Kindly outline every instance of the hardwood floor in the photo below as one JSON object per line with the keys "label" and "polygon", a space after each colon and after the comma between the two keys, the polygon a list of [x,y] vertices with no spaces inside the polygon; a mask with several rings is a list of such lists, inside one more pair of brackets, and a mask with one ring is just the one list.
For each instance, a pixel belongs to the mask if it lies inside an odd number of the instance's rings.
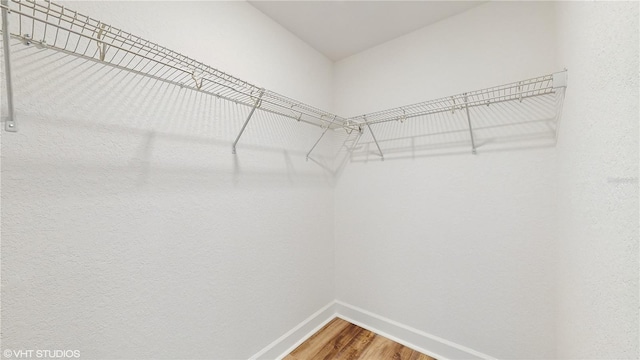
{"label": "hardwood floor", "polygon": [[336,359],[343,360],[367,359],[376,360],[435,360],[435,359],[390,340],[339,318],[335,318],[284,358],[283,360],[332,360]]}

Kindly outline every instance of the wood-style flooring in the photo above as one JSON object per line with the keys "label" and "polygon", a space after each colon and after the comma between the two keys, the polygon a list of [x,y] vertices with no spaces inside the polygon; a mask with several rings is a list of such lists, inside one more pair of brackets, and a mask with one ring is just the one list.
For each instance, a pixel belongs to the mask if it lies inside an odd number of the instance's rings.
{"label": "wood-style flooring", "polygon": [[345,360],[365,359],[376,360],[435,360],[435,359],[367,330],[336,317],[282,360],[332,360],[336,359]]}

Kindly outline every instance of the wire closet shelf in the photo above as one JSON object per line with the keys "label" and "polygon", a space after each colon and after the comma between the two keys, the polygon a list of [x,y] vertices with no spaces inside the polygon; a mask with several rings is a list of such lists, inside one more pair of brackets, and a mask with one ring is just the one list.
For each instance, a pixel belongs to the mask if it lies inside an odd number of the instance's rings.
{"label": "wire closet shelf", "polygon": [[201,92],[252,108],[250,113],[233,145],[233,153],[239,139],[256,109],[320,127],[324,130],[307,157],[329,129],[343,129],[349,133],[355,130],[362,133],[367,127],[375,140],[371,126],[380,123],[408,119],[441,112],[460,110],[499,102],[518,101],[531,97],[552,94],[559,88],[566,87],[566,71],[508,84],[349,118],[345,118],[252,84],[184,55],[56,3],[48,1],[28,0],[1,0],[5,69],[9,113],[5,129],[9,131],[16,131],[12,96],[9,45],[9,36],[19,40],[24,44],[58,51]]}
{"label": "wire closet shelf", "polygon": [[417,117],[445,112],[452,112],[478,106],[487,106],[496,103],[508,101],[521,101],[527,98],[551,94],[555,92],[554,81],[554,74],[547,75],[499,86],[483,89],[423,102],[367,114],[362,115],[351,119],[352,120],[362,119],[371,125],[391,121],[401,121]]}
{"label": "wire closet shelf", "polygon": [[23,0],[2,1],[2,9],[7,10],[11,17],[9,23],[11,36],[29,45],[56,50],[92,60],[212,95],[230,101],[252,107],[258,104],[261,110],[316,125],[325,126],[333,122],[334,127],[342,126],[343,120],[330,113],[274,92],[264,89],[162,46],[83,14],[56,3],[47,1]]}

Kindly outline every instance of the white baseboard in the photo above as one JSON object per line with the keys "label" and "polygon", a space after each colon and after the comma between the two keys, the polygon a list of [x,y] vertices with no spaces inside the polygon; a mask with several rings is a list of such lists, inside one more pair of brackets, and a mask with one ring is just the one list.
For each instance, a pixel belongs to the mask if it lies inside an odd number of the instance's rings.
{"label": "white baseboard", "polygon": [[346,303],[339,301],[334,301],[328,304],[253,356],[248,360],[264,360],[281,359],[292,351],[334,318],[338,317],[397,342],[403,345],[440,360],[455,359],[479,359],[496,360],[493,357],[445,339],[427,333]]}
{"label": "white baseboard", "polygon": [[336,301],[336,312],[338,317],[397,342],[403,345],[440,360],[451,359],[480,359],[495,360],[495,358],[480,352],[425,332],[400,323],[346,303],[340,301]]}
{"label": "white baseboard", "polygon": [[249,360],[266,360],[281,359],[287,355],[330,321],[336,317],[335,307],[336,305],[335,301],[332,301],[276,340],[251,357]]}

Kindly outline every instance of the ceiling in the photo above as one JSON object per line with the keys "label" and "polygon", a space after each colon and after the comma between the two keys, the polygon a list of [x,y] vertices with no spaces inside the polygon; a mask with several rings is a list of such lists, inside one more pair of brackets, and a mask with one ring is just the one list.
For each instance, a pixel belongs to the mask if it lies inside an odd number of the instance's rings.
{"label": "ceiling", "polygon": [[333,61],[337,61],[372,47],[482,4],[483,1],[255,1],[248,1],[255,7]]}

